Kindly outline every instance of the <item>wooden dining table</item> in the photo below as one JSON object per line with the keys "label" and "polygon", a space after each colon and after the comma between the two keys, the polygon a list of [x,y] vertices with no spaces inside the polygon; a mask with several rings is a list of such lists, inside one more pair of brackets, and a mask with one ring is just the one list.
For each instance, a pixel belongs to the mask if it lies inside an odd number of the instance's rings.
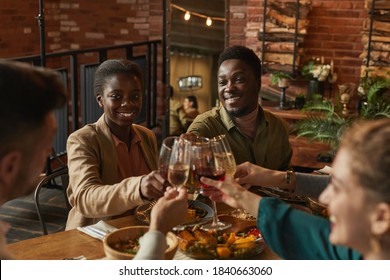
{"label": "wooden dining table", "polygon": [[[102,241],[94,238],[76,229],[59,232],[13,243],[8,245],[8,249],[16,259],[29,260],[52,260],[75,259],[82,256],[89,260],[105,259],[105,255]],[[109,224],[117,228],[120,228],[128,226],[145,225],[145,223],[138,220],[135,215],[131,215],[120,218],[106,221]],[[265,247],[264,251],[255,257],[255,259],[260,259],[275,260],[280,258],[267,247]],[[228,213],[233,209],[223,204],[218,202],[218,213],[223,215]],[[173,259],[183,259],[181,254],[178,251]],[[243,220],[242,223],[249,223]]]}

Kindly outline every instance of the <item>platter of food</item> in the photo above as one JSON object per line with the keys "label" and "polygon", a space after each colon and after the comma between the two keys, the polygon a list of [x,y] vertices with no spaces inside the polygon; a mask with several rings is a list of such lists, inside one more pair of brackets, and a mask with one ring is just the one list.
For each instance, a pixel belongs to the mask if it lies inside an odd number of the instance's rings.
{"label": "platter of food", "polygon": [[[199,201],[193,200],[188,200],[187,215],[184,224],[187,226],[195,225],[196,224],[204,222],[202,221],[207,221],[212,218],[214,212],[211,207],[206,204]],[[138,206],[135,211],[136,218],[141,221],[147,224],[151,223],[150,222],[150,214],[152,209],[156,202],[157,201],[151,201],[151,202]]]}
{"label": "platter of food", "polygon": [[177,237],[179,241],[179,248],[181,252],[188,257],[195,259],[246,259],[251,258],[261,253],[265,249],[265,244],[260,232],[254,225],[238,229],[234,227],[223,231],[202,230],[199,226],[187,227],[184,229],[177,232]]}
{"label": "platter of food", "polygon": [[285,191],[281,189],[277,188],[262,187],[258,186],[254,186],[250,188],[251,193],[252,192],[258,194],[262,196],[271,197],[275,197],[289,203],[295,203],[306,204],[307,202],[306,197],[300,196],[297,195],[291,192]]}
{"label": "platter of food", "polygon": [[324,217],[325,218],[329,218],[329,214],[328,207],[320,202],[316,199],[309,197],[307,197],[308,203],[309,208],[312,210],[313,214]]}

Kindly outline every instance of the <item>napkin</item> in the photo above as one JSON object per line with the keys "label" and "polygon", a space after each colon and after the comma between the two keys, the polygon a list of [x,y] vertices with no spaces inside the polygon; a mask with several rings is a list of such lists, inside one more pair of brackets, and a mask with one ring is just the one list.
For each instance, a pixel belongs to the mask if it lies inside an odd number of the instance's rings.
{"label": "napkin", "polygon": [[112,226],[102,220],[97,223],[92,225],[91,225],[83,227],[77,227],[78,230],[94,238],[101,240],[103,240],[105,236],[109,233],[114,231],[118,229],[117,228]]}
{"label": "napkin", "polygon": [[325,167],[324,165],[324,168],[317,170],[313,171],[319,174],[331,175],[332,173],[332,167],[326,165]]}

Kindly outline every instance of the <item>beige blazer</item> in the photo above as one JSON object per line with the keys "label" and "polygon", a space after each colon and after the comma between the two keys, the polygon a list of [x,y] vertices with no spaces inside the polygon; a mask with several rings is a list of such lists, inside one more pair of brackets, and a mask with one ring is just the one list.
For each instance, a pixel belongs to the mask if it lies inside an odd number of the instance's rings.
{"label": "beige blazer", "polygon": [[[112,139],[111,132],[104,119],[104,115],[95,123],[87,125],[71,134],[68,139],[67,144],[68,163],[69,173],[69,184],[67,192],[69,201],[73,208],[70,211],[66,227],[66,230],[88,225],[93,224],[101,220],[105,220],[124,213],[145,202],[141,197],[140,192],[140,180],[144,176],[130,177],[118,182],[118,163],[115,145]],[[133,124],[133,131],[138,134],[142,141],[141,143],[142,151],[150,170],[156,170],[158,157],[157,144],[156,137],[152,131],[142,126]]]}

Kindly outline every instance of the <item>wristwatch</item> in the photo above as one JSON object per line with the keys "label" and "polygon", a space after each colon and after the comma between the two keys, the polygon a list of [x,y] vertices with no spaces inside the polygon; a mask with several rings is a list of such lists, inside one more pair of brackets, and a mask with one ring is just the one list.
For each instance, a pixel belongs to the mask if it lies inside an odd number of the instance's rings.
{"label": "wristwatch", "polygon": [[285,184],[289,185],[291,183],[291,179],[293,172],[294,171],[288,170],[287,169],[285,176]]}

